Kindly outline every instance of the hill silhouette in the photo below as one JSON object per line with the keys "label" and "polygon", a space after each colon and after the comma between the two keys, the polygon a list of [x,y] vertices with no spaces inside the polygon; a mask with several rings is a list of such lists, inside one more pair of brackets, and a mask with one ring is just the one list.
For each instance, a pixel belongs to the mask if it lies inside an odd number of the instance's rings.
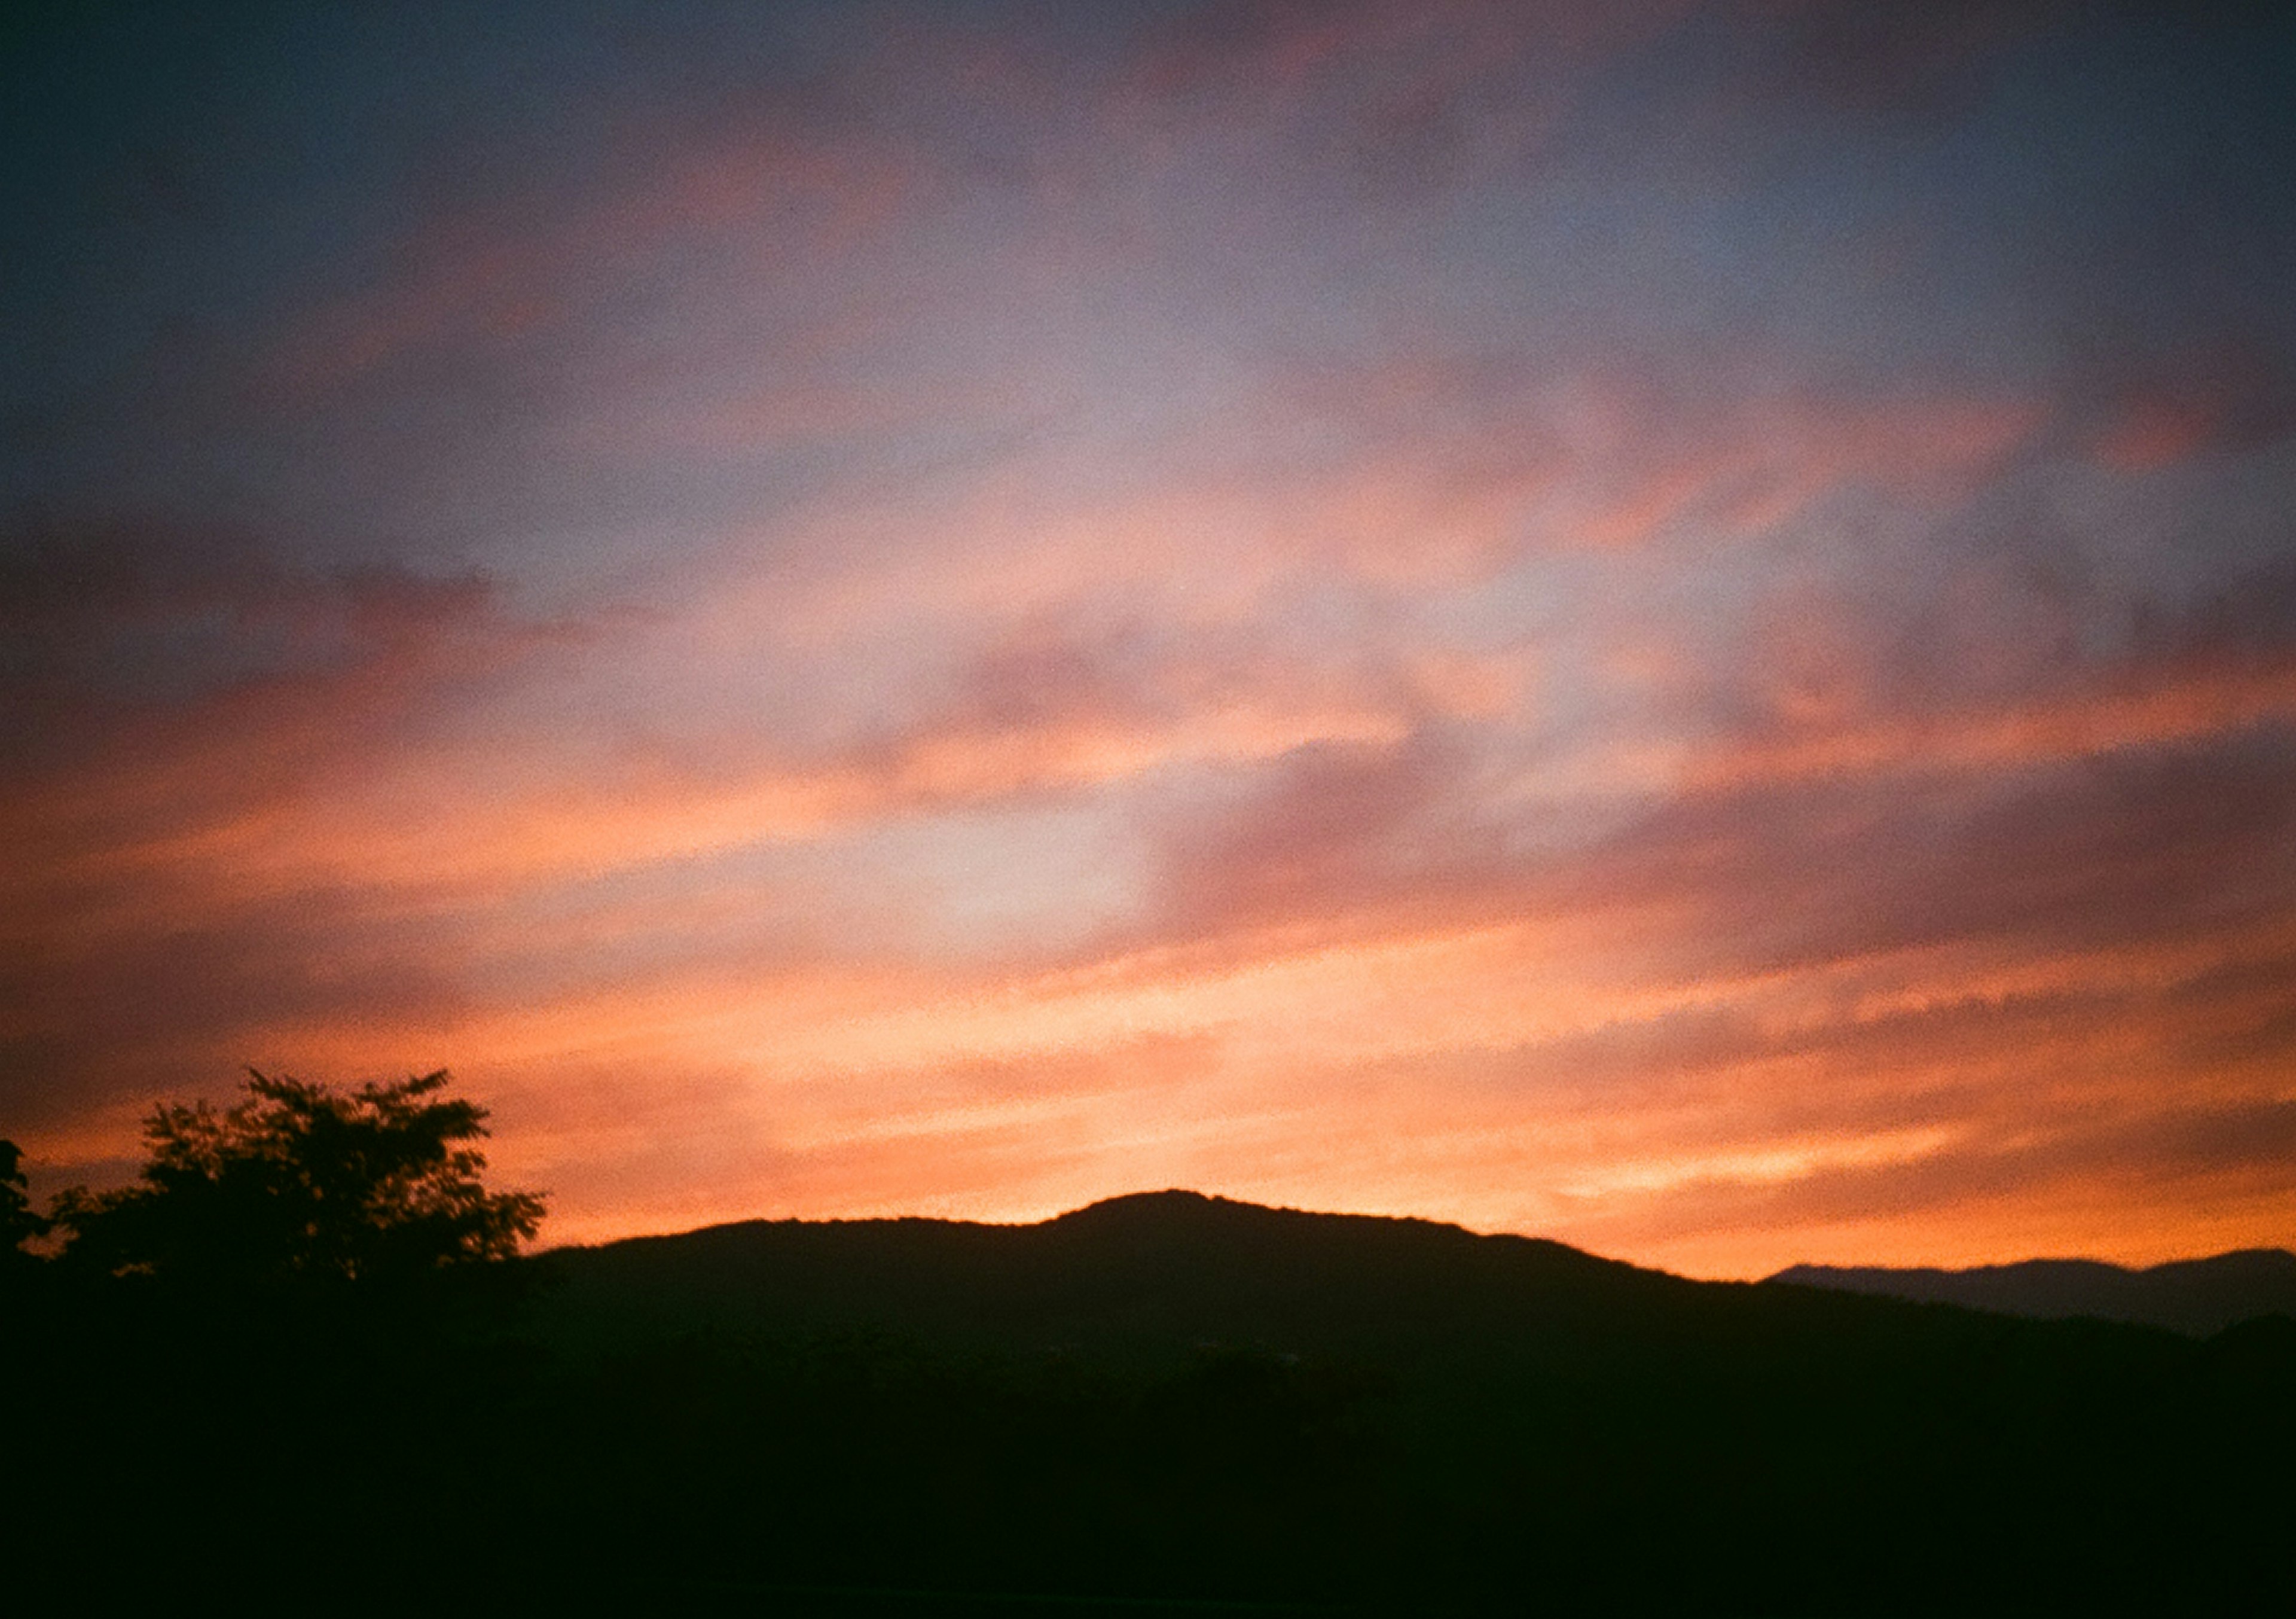
{"label": "hill silhouette", "polygon": [[2239,1322],[2275,1313],[2296,1318],[2296,1253],[2264,1248],[2135,1270],[2088,1260],[2039,1260],[1960,1270],[1797,1265],[1775,1274],[1770,1281],[1965,1307],[2047,1320],[2080,1317],[2156,1326],[2198,1337],[2211,1335]]}
{"label": "hill silhouette", "polygon": [[1283,1352],[1393,1353],[1456,1337],[1545,1335],[1603,1322],[1605,1329],[1722,1293],[1539,1239],[1482,1236],[1432,1220],[1309,1213],[1171,1190],[1116,1197],[1037,1224],[1008,1226],[920,1219],[743,1222],[551,1253],[559,1278],[545,1318],[559,1331],[594,1338],[703,1328],[782,1334],[865,1325],[984,1348],[1088,1351],[1138,1362],[1167,1361],[1214,1344]]}
{"label": "hill silhouette", "polygon": [[[2251,1466],[2262,1434],[2296,1440],[2296,1337],[2265,1321],[2204,1343],[2135,1325],[2036,1321],[1821,1287],[1690,1281],[1520,1236],[1486,1236],[1429,1220],[1308,1213],[1172,1191],[1119,1197],[1030,1226],[926,1220],[755,1221],[559,1252],[537,1329],[563,1354],[612,1363],[681,1344],[678,1377],[717,1377],[762,1344],[841,1345],[884,1385],[911,1388],[962,1363],[971,1401],[1061,1411],[1015,1476],[972,1487],[1029,1495],[1070,1549],[1128,1544],[1157,1593],[1330,1598],[1412,1590],[1408,1607],[1511,1605],[1538,1590],[1574,1611],[1831,1612],[2103,1611],[2207,1590],[2234,1605],[2291,1584],[2262,1551],[2296,1496]],[[1033,1577],[1108,1589],[1109,1566],[1088,1556]],[[1046,1476],[1062,1477],[1057,1508],[1034,1493]]]}
{"label": "hill silhouette", "polygon": [[1536,1240],[1421,1220],[1308,1213],[1171,1191],[1118,1198],[1030,1226],[907,1220],[751,1221],[545,1253],[515,1327],[449,1322],[379,1335],[369,1320],[168,1317],[135,1289],[49,1298],[5,1347],[11,1388],[40,1391],[13,1438],[43,1484],[10,1518],[74,1581],[129,1541],[168,1552],[167,1594],[309,1593],[357,1571],[362,1598],[403,1602],[440,1588],[488,1599],[851,1614],[1137,1611],[1139,1605],[1235,1604],[1241,1611],[1817,1615],[2284,1609],[2296,1586],[2279,1546],[2296,1494],[2282,1460],[2296,1444],[2296,1322],[2257,1320],[2205,1340],[2103,1320],[2045,1321],[1808,1286],[1689,1281]]}

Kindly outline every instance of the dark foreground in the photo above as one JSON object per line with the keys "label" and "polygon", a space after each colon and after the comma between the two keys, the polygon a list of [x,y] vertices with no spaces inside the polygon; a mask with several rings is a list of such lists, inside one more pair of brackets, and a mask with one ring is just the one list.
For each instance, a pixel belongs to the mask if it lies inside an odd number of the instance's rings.
{"label": "dark foreground", "polygon": [[313,1610],[568,1607],[726,1614],[1890,1613],[2296,1610],[2287,1527],[2296,1508],[2296,1321],[2266,1317],[2202,1340],[2103,1321],[2033,1321],[1793,1286],[1693,1284],[1539,1243],[1417,1222],[1304,1215],[1171,1194],[1121,1200],[1029,1229],[913,1221],[745,1225],[549,1256],[524,1276],[420,1294],[190,1298],[120,1282],[70,1287],[42,1277],[6,1301],[6,1594],[112,1609],[132,1598],[291,1601]]}

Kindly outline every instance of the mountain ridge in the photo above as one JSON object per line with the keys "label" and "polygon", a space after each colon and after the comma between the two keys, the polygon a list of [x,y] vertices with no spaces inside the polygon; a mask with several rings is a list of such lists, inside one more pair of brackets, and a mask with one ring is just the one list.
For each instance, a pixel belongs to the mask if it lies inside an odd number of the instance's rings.
{"label": "mountain ridge", "polygon": [[1936,1306],[2061,1327],[2081,1319],[2202,1339],[2258,1317],[2296,1314],[2296,1254],[2259,1248],[2133,1270],[2089,1260],[2036,1260],[1959,1270],[1797,1265],[1755,1282],[1700,1280],[1590,1253],[1549,1238],[1475,1230],[1423,1217],[1321,1212],[1170,1188],[1117,1195],[1037,1221],[1007,1224],[916,1216],[742,1220],[545,1251],[539,1262],[560,1279],[543,1308],[554,1333],[601,1345],[662,1330],[726,1330],[774,1339],[867,1327],[1002,1352],[1064,1348],[1155,1361],[1210,1342],[1359,1358],[1529,1352],[1575,1360],[1620,1333],[1654,1347],[1680,1337],[1797,1340],[1810,1332],[1956,1336],[1978,1327],[1904,1315]]}
{"label": "mountain ridge", "polygon": [[1155,1354],[1211,1339],[1293,1351],[1308,1343],[1349,1353],[1390,1347],[1409,1331],[1485,1329],[1521,1315],[1529,1300],[1548,1321],[1624,1307],[1635,1298],[1687,1297],[1712,1286],[1586,1253],[1549,1239],[1474,1232],[1456,1225],[1410,1217],[1317,1213],[1169,1189],[1108,1198],[1036,1223],[1004,1225],[906,1216],[841,1220],[759,1220],[548,1252],[540,1257],[562,1281],[545,1307],[562,1322],[728,1328],[772,1335],[865,1325],[1009,1347],[1071,1344]]}
{"label": "mountain ridge", "polygon": [[1943,1303],[2045,1321],[2085,1318],[2150,1326],[2202,1338],[2264,1315],[2296,1315],[2296,1253],[2256,1247],[2136,1269],[2090,1259],[2039,1259],[1961,1269],[1794,1265],[1764,1278],[1764,1284],[1785,1284],[1925,1303]]}
{"label": "mountain ridge", "polygon": [[363,1523],[482,1525],[455,1557],[513,1591],[565,1590],[571,1608],[625,1589],[640,1612],[663,1596],[754,1591],[787,1614],[999,1611],[1005,1592],[1046,1613],[1218,1604],[1273,1611],[1788,1615],[2286,1610],[2293,1574],[2277,1555],[2296,1485],[2255,1463],[2296,1446],[2296,1321],[2258,1321],[2206,1340],[2107,1320],[2044,1321],[1819,1287],[1686,1279],[1535,1238],[1400,1217],[1320,1214],[1168,1190],[1114,1198],[1022,1227],[921,1219],[742,1221],[542,1255],[513,1319],[380,1335],[324,1312],[294,1327],[308,1352],[279,1355],[276,1323],[201,1319],[170,1335],[164,1312],[62,1312],[12,1344],[21,1387],[44,1392],[24,1455],[85,1458],[43,1532],[79,1546],[95,1532],[71,1510],[151,1444],[152,1412],[120,1390],[195,1385],[157,1467],[128,1470],[134,1524],[174,1523],[184,1564],[203,1567],[252,1502],[331,1557],[340,1541],[316,1503],[354,1501]]}

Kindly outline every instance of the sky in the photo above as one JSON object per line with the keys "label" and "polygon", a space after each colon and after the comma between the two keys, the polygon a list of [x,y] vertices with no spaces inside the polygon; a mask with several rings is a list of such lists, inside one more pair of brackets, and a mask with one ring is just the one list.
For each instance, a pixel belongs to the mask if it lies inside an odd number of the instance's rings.
{"label": "sky", "polygon": [[1758,1276],[1793,1262],[1967,1264],[2062,1253],[2136,1262],[2296,1241],[2296,22],[2284,7],[1752,0],[1156,4],[51,7],[0,35],[0,1122],[40,1193],[132,1177],[156,1102],[232,1094],[246,1065],[342,1084],[446,1068],[492,1112],[495,1182],[549,1191],[553,1243],[765,1216],[1037,1219],[1113,1194],[1177,1185],[1268,1204],[1447,1219],[1704,1276]]}

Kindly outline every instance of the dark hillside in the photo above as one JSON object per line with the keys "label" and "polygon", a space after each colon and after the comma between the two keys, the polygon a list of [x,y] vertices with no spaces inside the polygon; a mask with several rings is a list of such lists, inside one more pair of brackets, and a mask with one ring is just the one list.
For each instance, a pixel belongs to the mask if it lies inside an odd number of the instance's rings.
{"label": "dark hillside", "polygon": [[1691,1282],[1540,1242],[1423,1221],[1300,1213],[1173,1192],[1119,1198],[1031,1227],[924,1221],[753,1222],[551,1255],[560,1278],[539,1323],[562,1354],[623,1365],[681,1343],[685,1377],[755,1355],[898,1386],[955,1376],[933,1398],[997,1407],[996,1444],[957,1463],[978,1509],[1007,1491],[1029,1498],[1081,1564],[1038,1556],[1024,1582],[1107,1588],[1143,1578],[1165,1593],[1355,1596],[1419,1576],[1470,1606],[1535,1589],[1572,1593],[1570,1612],[1695,1606],[1731,1613],[2101,1608],[2202,1589],[2240,1601],[2286,1576],[2259,1553],[2292,1499],[2286,1482],[2243,1468],[2264,1434],[2296,1440],[2296,1349],[2269,1334],[2234,1346],[2094,1321],[2044,1323],[1817,1288]]}
{"label": "dark hillside", "polygon": [[[41,1391],[16,1440],[38,1491],[12,1517],[72,1583],[122,1535],[174,1558],[167,1591],[324,1589],[354,1567],[365,1589],[414,1598],[442,1582],[496,1599],[777,1613],[1124,1612],[1115,1602],[1292,1604],[1329,1612],[1822,1615],[2285,1609],[2296,1589],[2280,1544],[2296,1499],[2296,1326],[2267,1319],[2205,1341],[2100,1320],[2047,1322],[1802,1286],[1694,1283],[1544,1243],[1423,1221],[1309,1214],[1171,1192],[1118,1199],[1030,1227],[901,1220],[748,1223],[547,1254],[522,1317],[441,1315],[430,1323],[294,1309],[184,1314],[156,1294],[44,1290],[7,1347],[11,1387]],[[235,1562],[261,1523],[263,1561]]]}
{"label": "dark hillside", "polygon": [[586,1352],[695,1331],[782,1339],[862,1328],[980,1352],[1082,1355],[1096,1362],[1164,1369],[1212,1349],[1367,1360],[1385,1366],[1579,1364],[1609,1377],[1628,1362],[1705,1372],[1744,1360],[1765,1369],[1925,1359],[1980,1344],[2084,1345],[2139,1363],[2179,1364],[2185,1346],[2146,1331],[2013,1326],[1980,1315],[1839,1290],[1689,1280],[1521,1236],[1478,1234],[1434,1221],[1275,1210],[1181,1190],[1115,1198],[1033,1226],[996,1226],[926,1220],[746,1222],[545,1255],[553,1278],[537,1323],[556,1344]]}
{"label": "dark hillside", "polygon": [[1431,1221],[1303,1213],[1173,1191],[1115,1198],[1035,1226],[1004,1227],[922,1220],[749,1222],[550,1254],[562,1279],[545,1307],[552,1329],[578,1339],[701,1327],[783,1334],[864,1324],[988,1347],[1027,1351],[1074,1349],[1162,1361],[1212,1343],[1284,1352],[1396,1353],[1466,1335],[1554,1335],[1598,1315],[1609,1324],[1691,1306],[1707,1289],[1533,1238],[1480,1236]]}
{"label": "dark hillside", "polygon": [[2241,1321],[2275,1313],[2296,1318],[2296,1253],[2268,1249],[2242,1251],[2138,1270],[2082,1260],[2041,1260],[1957,1270],[1797,1265],[1768,1278],[1776,1282],[1980,1309],[2043,1319],[2060,1319],[2081,1316],[2160,1327],[2194,1336],[2207,1336]]}

